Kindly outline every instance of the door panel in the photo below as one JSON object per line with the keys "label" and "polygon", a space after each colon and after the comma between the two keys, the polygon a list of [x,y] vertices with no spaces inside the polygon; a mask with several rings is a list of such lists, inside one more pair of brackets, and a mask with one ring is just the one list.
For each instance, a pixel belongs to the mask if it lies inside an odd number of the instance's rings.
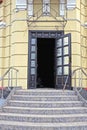
{"label": "door panel", "polygon": [[[56,88],[60,89],[58,88],[62,89],[63,87],[67,76],[70,75],[71,71],[70,73],[71,67],[71,59],[70,61],[71,57],[71,35],[69,34],[68,34],[61,36],[61,37],[56,39]],[[71,79],[70,76],[67,84],[67,89],[71,89],[70,86]]]}
{"label": "door panel", "polygon": [[29,81],[30,81],[29,85],[30,83],[30,88],[36,88],[36,76],[37,62],[37,54],[36,50],[37,46],[37,42],[36,38],[31,38],[30,45],[30,74],[29,72],[30,77],[29,75],[30,79]]}

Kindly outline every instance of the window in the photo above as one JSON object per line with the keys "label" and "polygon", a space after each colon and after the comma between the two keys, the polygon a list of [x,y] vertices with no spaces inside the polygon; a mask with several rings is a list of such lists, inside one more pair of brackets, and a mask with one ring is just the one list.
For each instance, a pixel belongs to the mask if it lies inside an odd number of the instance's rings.
{"label": "window", "polygon": [[65,0],[60,0],[60,9],[59,7],[60,11],[60,16],[64,16],[65,14]]}
{"label": "window", "polygon": [[16,8],[19,9],[26,9],[27,5],[27,1],[25,0],[16,0]]}
{"label": "window", "polygon": [[29,16],[33,16],[33,0],[28,0],[28,14]]}
{"label": "window", "polygon": [[49,15],[50,13],[50,0],[43,0],[43,14],[45,15]]}
{"label": "window", "polygon": [[67,7],[68,9],[72,9],[76,7],[76,0],[67,0]]}

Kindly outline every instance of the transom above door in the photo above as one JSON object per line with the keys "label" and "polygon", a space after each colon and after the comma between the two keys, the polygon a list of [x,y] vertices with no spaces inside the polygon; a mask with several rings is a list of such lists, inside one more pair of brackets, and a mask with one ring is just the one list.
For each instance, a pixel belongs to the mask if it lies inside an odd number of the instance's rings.
{"label": "transom above door", "polygon": [[[38,53],[36,52],[38,52],[37,39],[40,38],[45,39],[47,38],[49,42],[47,44],[51,41],[48,39],[55,39],[55,50],[52,52],[50,53],[55,53],[54,56],[55,56],[54,59],[54,68],[52,73],[54,74],[54,84],[55,88],[60,89],[62,89],[64,85],[67,75],[70,75],[71,71],[71,35],[69,34],[64,35],[63,31],[56,31],[58,32],[54,31],[30,31],[29,34],[29,48],[28,46],[29,50],[28,63],[28,89],[31,88],[37,88],[38,80],[38,72],[37,74],[38,66],[38,62],[37,57]],[[69,78],[67,84],[67,89],[71,89],[71,78]]]}

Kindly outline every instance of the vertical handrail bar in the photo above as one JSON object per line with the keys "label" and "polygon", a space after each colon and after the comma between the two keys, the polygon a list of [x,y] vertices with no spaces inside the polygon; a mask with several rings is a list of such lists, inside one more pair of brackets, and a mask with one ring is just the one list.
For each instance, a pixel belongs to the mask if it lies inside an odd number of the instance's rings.
{"label": "vertical handrail bar", "polygon": [[4,80],[3,82],[4,78],[2,81],[2,87],[1,96],[2,100],[4,97],[3,90]]}
{"label": "vertical handrail bar", "polygon": [[13,84],[13,70],[11,70],[11,88]]}
{"label": "vertical handrail bar", "polygon": [[10,88],[10,70],[8,73],[8,85]]}
{"label": "vertical handrail bar", "polygon": [[82,70],[81,72],[81,89],[82,87]]}
{"label": "vertical handrail bar", "polygon": [[81,71],[79,69],[79,79],[78,86],[81,87],[80,83],[81,84],[80,78],[81,80],[81,75],[80,77]]}
{"label": "vertical handrail bar", "polygon": [[[9,88],[11,84],[12,87],[13,83],[13,80],[12,82],[13,78],[13,70],[16,70],[14,71],[19,72],[19,70],[15,69],[17,68],[11,67],[2,75],[4,76],[0,77],[1,85],[1,98],[4,98],[4,81],[6,74],[8,79],[7,80],[8,88]],[[16,78],[16,86],[17,84],[17,73],[16,76],[15,80]],[[11,72],[11,73],[10,74],[10,72]]]}
{"label": "vertical handrail bar", "polygon": [[16,70],[16,87],[17,85],[17,74],[18,72]]}
{"label": "vertical handrail bar", "polygon": [[83,73],[81,79],[82,77],[82,88],[83,86]]}
{"label": "vertical handrail bar", "polygon": [[74,85],[76,88],[76,72],[75,75],[75,80]]}
{"label": "vertical handrail bar", "polygon": [[68,75],[65,82],[63,90],[64,90],[67,84],[68,78],[69,80],[69,75]]}

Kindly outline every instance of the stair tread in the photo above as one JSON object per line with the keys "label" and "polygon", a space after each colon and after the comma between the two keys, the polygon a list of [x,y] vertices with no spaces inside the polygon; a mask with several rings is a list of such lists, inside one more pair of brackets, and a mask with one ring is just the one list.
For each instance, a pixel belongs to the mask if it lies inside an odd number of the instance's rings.
{"label": "stair tread", "polygon": [[62,93],[68,92],[75,93],[75,91],[69,90],[65,90],[59,89],[61,90],[53,89],[48,89],[42,88],[44,89],[40,88],[42,89],[23,89],[17,90],[15,91],[24,92],[22,91],[29,92],[47,92],[45,91],[50,92],[50,91],[53,92],[64,92]]}
{"label": "stair tread", "polygon": [[72,126],[70,127],[75,126],[87,126],[87,122],[74,122],[66,123],[68,122],[64,123],[34,123],[24,122],[10,121],[0,120],[0,125],[4,125],[17,126],[22,126],[31,127],[29,126],[36,127],[49,127],[47,128],[51,127],[55,127],[53,128],[58,127],[68,127]]}
{"label": "stair tread", "polygon": [[14,100],[9,100],[9,102],[13,102],[17,103],[15,102],[24,103],[41,103],[39,104],[45,103],[49,104],[50,103],[54,104],[57,103],[83,103],[80,101],[26,101]]}
{"label": "stair tread", "polygon": [[60,108],[36,108],[30,107],[32,108],[28,107],[16,107],[12,106],[14,107],[10,106],[6,106],[3,108],[10,109],[21,109],[25,110],[23,109],[28,110],[30,109],[35,110],[70,110],[75,109],[80,110],[78,109],[83,110],[81,109],[86,110],[87,110],[87,108],[85,107],[72,107],[66,108],[68,107]]}
{"label": "stair tread", "polygon": [[33,114],[35,115],[27,114],[23,114],[9,113],[2,113],[4,112],[0,113],[0,116],[8,116],[19,117],[17,116],[22,117],[33,117],[40,118],[38,117],[43,118],[58,118],[71,117],[69,118],[76,117],[87,117],[87,114],[62,114],[62,117],[60,114],[56,115],[37,115]]}
{"label": "stair tread", "polygon": [[36,97],[40,98],[38,97],[42,98],[40,97],[44,98],[46,97],[50,98],[48,97],[56,98],[54,97],[59,97],[63,98],[64,97],[70,97],[68,98],[73,97],[78,97],[75,95],[67,95],[69,96],[65,95],[62,95],[63,96],[61,97],[61,95],[56,95],[57,96],[53,95],[49,96],[40,95],[42,96],[38,95],[34,96],[24,95],[15,95],[17,94],[13,95],[13,97],[17,97],[15,96],[20,97],[25,97],[29,98],[27,97],[32,98],[36,98],[34,97],[38,98]]}

